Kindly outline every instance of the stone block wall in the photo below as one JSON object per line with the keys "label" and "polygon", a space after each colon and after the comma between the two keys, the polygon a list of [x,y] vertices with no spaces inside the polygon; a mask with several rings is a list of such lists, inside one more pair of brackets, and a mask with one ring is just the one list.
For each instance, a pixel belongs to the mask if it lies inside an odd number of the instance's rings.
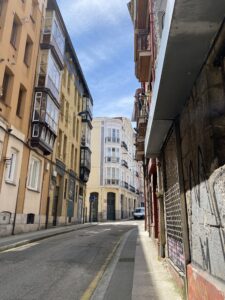
{"label": "stone block wall", "polygon": [[186,105],[180,117],[180,125],[182,156],[187,206],[188,210],[189,232],[192,265],[198,269],[209,274],[209,281],[215,279],[225,284],[225,179],[225,81],[224,72],[225,64],[224,57],[225,31],[225,25],[221,30],[199,75],[193,88],[191,96]]}

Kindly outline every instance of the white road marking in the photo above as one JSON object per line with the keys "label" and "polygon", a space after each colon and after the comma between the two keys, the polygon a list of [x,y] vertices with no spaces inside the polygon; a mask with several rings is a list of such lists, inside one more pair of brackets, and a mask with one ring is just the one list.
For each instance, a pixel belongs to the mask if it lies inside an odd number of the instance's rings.
{"label": "white road marking", "polygon": [[0,252],[2,253],[13,252],[22,251],[30,248],[31,247],[35,246],[36,245],[40,243],[36,242],[35,243],[31,243],[18,247],[17,247]]}

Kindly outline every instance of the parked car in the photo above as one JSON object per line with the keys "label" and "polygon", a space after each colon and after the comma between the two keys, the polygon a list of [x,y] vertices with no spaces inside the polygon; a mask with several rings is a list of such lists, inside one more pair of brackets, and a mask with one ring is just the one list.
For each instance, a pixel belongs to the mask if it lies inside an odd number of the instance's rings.
{"label": "parked car", "polygon": [[143,207],[138,207],[134,210],[133,217],[134,215],[134,219],[144,219],[145,217],[145,208]]}

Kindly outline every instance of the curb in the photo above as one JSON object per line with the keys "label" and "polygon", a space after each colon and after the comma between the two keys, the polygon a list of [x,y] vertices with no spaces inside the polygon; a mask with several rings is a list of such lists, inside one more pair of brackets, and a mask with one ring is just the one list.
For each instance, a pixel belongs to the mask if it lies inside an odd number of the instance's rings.
{"label": "curb", "polygon": [[89,225],[71,229],[64,230],[64,231],[48,233],[45,235],[24,240],[11,244],[0,247],[0,253],[5,251],[8,250],[29,244],[42,240],[46,239],[50,237],[61,235],[66,233],[70,233],[71,232],[76,231],[87,228],[97,226],[97,224],[89,224]]}

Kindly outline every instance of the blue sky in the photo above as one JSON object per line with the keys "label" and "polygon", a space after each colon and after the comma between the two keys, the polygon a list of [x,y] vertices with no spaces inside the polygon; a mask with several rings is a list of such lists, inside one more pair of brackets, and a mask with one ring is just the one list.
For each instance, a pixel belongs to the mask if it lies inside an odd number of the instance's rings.
{"label": "blue sky", "polygon": [[131,118],[133,107],[133,98],[135,91],[139,86],[134,74],[133,37],[133,27],[127,7],[128,0],[57,0],[63,17],[72,40],[83,71],[94,101],[94,117],[102,116],[124,116]]}

